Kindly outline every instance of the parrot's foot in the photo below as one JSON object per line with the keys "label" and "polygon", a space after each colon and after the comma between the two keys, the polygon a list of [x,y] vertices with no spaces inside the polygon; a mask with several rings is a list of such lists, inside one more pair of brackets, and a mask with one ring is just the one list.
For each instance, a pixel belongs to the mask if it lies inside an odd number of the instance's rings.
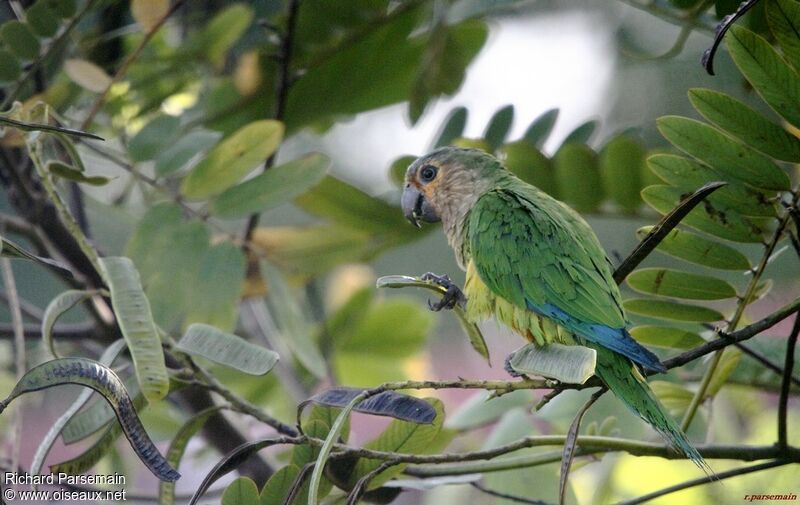
{"label": "parrot's foot", "polygon": [[443,309],[454,309],[458,304],[463,310],[466,306],[467,300],[461,289],[454,283],[451,280],[447,274],[437,275],[431,272],[427,272],[421,276],[422,280],[427,281],[431,281],[437,285],[447,289],[440,301],[434,304],[429,298],[428,303],[429,309],[437,312]]}

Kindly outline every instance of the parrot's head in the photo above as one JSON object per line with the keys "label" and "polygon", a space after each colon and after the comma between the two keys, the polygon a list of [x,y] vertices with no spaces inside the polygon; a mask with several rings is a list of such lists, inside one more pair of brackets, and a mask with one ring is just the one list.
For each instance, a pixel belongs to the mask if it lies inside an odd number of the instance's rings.
{"label": "parrot's head", "polygon": [[445,224],[462,217],[467,213],[482,194],[493,187],[497,175],[505,171],[498,160],[484,151],[452,147],[443,147],[415,160],[407,170],[401,204],[405,216],[414,226],[421,227],[420,222],[437,222],[444,219]]}

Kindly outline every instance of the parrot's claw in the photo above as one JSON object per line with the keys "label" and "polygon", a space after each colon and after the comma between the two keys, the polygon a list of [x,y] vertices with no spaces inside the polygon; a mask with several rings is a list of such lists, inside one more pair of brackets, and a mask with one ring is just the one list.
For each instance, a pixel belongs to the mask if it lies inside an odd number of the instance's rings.
{"label": "parrot's claw", "polygon": [[447,274],[439,276],[431,272],[427,272],[421,276],[422,280],[427,281],[431,281],[437,285],[446,289],[446,291],[439,302],[433,303],[429,298],[428,303],[429,309],[437,312],[446,309],[450,310],[458,306],[465,308],[467,300],[460,288],[456,284],[452,282]]}

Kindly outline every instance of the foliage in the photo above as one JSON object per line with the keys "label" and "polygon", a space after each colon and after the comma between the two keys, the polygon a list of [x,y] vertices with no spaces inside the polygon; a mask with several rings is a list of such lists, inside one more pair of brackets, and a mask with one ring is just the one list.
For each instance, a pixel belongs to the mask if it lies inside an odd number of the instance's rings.
{"label": "foliage", "polygon": [[[0,126],[0,182],[3,186],[2,257],[28,260],[48,273],[46,311],[32,308],[5,286],[15,334],[23,311],[35,321],[45,362],[24,362],[16,385],[0,407],[24,393],[71,383],[86,387],[50,427],[31,465],[40,471],[58,435],[69,445],[94,435],[94,441],[51,470],[83,474],[111,456],[121,433],[160,483],[159,503],[175,503],[177,466],[197,463],[189,442],[200,438],[222,456],[191,499],[196,503],[216,480],[235,469],[242,474],[223,489],[222,504],[391,502],[405,489],[472,484],[499,496],[538,493],[530,498],[571,502],[580,494],[569,467],[605,465],[604,486],[611,486],[614,464],[604,452],[676,458],[665,446],[640,441],[638,431],[618,435],[619,412],[597,393],[578,411],[579,389],[594,387],[594,352],[581,347],[540,351],[527,345],[510,356],[506,365],[516,373],[559,375],[561,384],[526,376],[513,380],[467,380],[410,380],[424,374],[437,319],[415,297],[385,296],[352,264],[370,262],[389,252],[407,251],[433,227],[421,232],[406,224],[393,194],[380,198],[340,177],[342,159],[306,148],[302,140],[365,112],[400,104],[413,124],[441,97],[454,94],[489,36],[489,19],[527,4],[522,1],[267,0],[256,2],[37,0],[0,24]],[[787,397],[797,392],[790,343],[783,366],[775,340],[743,343],[798,311],[797,300],[753,323],[747,311],[773,287],[767,268],[788,240],[800,255],[795,165],[800,161],[800,37],[800,1],[764,0],[726,34],[726,47],[740,73],[763,102],[703,88],[688,90],[689,101],[704,120],[668,115],[655,124],[672,148],[658,148],[630,128],[597,141],[604,121],[589,119],[549,150],[560,109],[544,111],[514,138],[517,107],[499,107],[476,137],[466,137],[469,110],[455,106],[442,123],[430,147],[452,145],[482,149],[498,156],[509,170],[586,215],[657,224],[640,228],[637,238],[657,242],[659,255],[633,253],[627,262],[625,308],[633,321],[632,336],[644,344],[681,353],[665,361],[671,373],[650,384],[695,439],[704,439],[706,405],[734,383],[779,394],[777,444],[701,445],[707,458],[798,462],[798,450],[787,437]],[[663,1],[641,4],[628,2],[694,30],[736,9],[735,2]],[[447,414],[442,398],[416,398],[408,390],[479,389],[460,411]],[[474,352],[488,362],[490,346],[457,305],[454,312]],[[377,287],[423,287],[443,294],[444,288],[418,277],[386,276]],[[351,413],[392,417],[364,443],[362,420]],[[395,159],[386,172],[398,190],[414,153]],[[269,436],[255,441],[237,420],[248,416]],[[563,453],[541,450],[546,444],[564,449],[560,485],[553,473]],[[171,440],[163,457],[150,437]],[[715,321],[724,325],[718,339],[708,330]],[[534,424],[527,411],[538,398]],[[707,366],[694,361],[713,352]],[[670,219],[676,207],[689,214]],[[258,452],[273,446],[269,459]]]}

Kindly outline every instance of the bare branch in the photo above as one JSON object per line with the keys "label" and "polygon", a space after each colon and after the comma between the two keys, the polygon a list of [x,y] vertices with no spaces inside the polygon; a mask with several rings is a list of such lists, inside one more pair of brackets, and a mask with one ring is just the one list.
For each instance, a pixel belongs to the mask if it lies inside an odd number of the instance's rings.
{"label": "bare branch", "polygon": [[788,410],[788,401],[789,391],[791,384],[792,373],[794,366],[794,355],[800,329],[800,315],[797,315],[792,329],[787,341],[784,371],[781,387],[778,412],[778,445],[783,448],[788,446],[787,426]]}
{"label": "bare branch", "polygon": [[684,199],[669,213],[662,218],[614,272],[613,277],[617,284],[621,284],[624,280],[658,245],[682,220],[685,216],[709,195],[727,184],[726,182],[709,182]]}

